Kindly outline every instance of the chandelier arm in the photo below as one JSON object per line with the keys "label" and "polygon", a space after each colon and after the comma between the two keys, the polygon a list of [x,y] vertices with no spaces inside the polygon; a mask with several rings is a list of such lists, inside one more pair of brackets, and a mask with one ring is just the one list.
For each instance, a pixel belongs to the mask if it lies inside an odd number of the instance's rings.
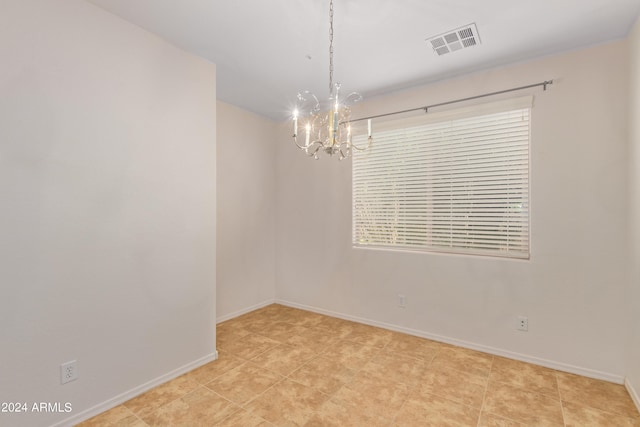
{"label": "chandelier arm", "polygon": [[[340,145],[339,152],[340,155],[339,160],[343,160],[348,157],[349,157],[350,153],[350,148],[351,144],[347,142],[345,142]],[[344,150],[343,152],[343,148],[344,146]]]}
{"label": "chandelier arm", "polygon": [[[315,160],[318,160],[319,158],[317,154],[320,149],[321,147],[322,149],[322,145],[321,144],[316,146],[315,150],[312,151],[314,152],[309,152],[309,149],[305,150],[306,154],[310,156],[310,157],[314,157]],[[310,145],[312,145],[316,144],[320,141],[315,141],[315,142]]]}
{"label": "chandelier arm", "polygon": [[[313,141],[315,142],[311,142],[308,146],[302,147],[301,147],[305,152],[307,155],[311,156],[315,156],[318,151],[322,148],[322,145],[320,141]],[[309,150],[315,146],[315,151],[314,149],[311,153]]]}
{"label": "chandelier arm", "polygon": [[302,150],[306,150],[307,149],[312,145],[316,142],[315,141],[311,143],[308,145],[300,145],[297,141],[297,135],[294,135],[293,138],[294,138],[294,142],[297,147]]}
{"label": "chandelier arm", "polygon": [[370,135],[368,138],[368,142],[366,147],[359,147],[355,144],[351,143],[351,146],[357,150],[360,151],[364,151],[370,148],[372,144],[372,138]]}

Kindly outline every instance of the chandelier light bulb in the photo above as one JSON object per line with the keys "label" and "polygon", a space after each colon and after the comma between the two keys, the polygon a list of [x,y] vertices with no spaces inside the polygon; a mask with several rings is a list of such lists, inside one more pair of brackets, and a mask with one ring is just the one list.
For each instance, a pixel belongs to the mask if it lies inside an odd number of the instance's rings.
{"label": "chandelier light bulb", "polygon": [[296,108],[293,113],[294,121],[294,133],[293,131],[294,137],[297,135],[298,117],[298,111]]}

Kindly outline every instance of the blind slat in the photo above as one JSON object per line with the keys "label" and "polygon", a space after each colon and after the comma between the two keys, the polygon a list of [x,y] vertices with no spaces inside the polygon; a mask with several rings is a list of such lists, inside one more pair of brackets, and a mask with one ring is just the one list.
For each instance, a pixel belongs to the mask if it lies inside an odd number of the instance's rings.
{"label": "blind slat", "polygon": [[362,152],[353,152],[353,243],[360,246],[406,248],[425,250],[443,250],[454,252],[527,258],[529,254],[529,108],[509,111],[383,131],[376,133],[372,149]]}

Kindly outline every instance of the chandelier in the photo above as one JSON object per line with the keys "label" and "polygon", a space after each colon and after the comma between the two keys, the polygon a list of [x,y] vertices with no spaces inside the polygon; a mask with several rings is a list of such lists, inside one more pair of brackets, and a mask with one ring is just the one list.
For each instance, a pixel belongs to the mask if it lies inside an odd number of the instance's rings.
{"label": "chandelier", "polygon": [[[341,84],[333,82],[333,17],[334,13],[333,0],[330,0],[329,11],[329,101],[326,113],[322,113],[318,98],[312,93],[308,91],[299,92],[297,96],[296,107],[293,113],[293,140],[297,147],[317,160],[321,152],[330,156],[337,155],[341,161],[350,156],[353,149],[361,151],[368,149],[371,145],[372,139],[371,119],[368,119],[367,127],[368,131],[368,141],[366,147],[359,147],[352,142],[352,132],[350,118],[350,106],[362,100],[362,96],[356,92],[351,93],[342,100],[339,95]],[[303,135],[297,134],[301,127]]]}

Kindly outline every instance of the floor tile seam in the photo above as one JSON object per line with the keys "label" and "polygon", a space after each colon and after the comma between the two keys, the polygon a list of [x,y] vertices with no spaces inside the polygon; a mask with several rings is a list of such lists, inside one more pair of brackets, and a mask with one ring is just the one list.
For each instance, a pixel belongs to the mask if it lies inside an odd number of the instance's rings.
{"label": "floor tile seam", "polygon": [[304,367],[311,363],[313,361],[317,359],[322,357],[322,355],[316,355],[316,356],[308,360],[304,363],[296,368],[284,377],[291,379],[293,381],[300,383],[300,382],[290,377],[292,375],[300,370]]}
{"label": "floor tile seam", "polygon": [[[279,342],[279,344],[275,345],[267,350],[265,351],[271,351],[279,347],[285,347],[298,348],[298,346],[293,346],[293,345],[282,342]],[[252,360],[260,356],[261,355],[256,355],[250,360]]]}
{"label": "floor tile seam", "polygon": [[141,417],[132,409],[127,406],[126,407],[126,402],[125,402],[123,403],[122,404],[123,408],[124,407],[137,417],[141,419]]}
{"label": "floor tile seam", "polygon": [[594,411],[602,412],[606,414],[629,419],[636,419],[640,422],[640,412],[635,416],[630,416],[627,414],[616,412],[589,405],[588,404],[564,399],[560,399],[561,403],[564,409],[564,404],[567,403],[580,407],[587,409],[596,410]]}
{"label": "floor tile seam", "polygon": [[129,413],[125,416],[114,421],[109,420],[108,423],[110,424],[119,423],[124,420],[132,416],[133,416],[138,420],[142,422],[146,427],[148,424],[134,413],[133,411],[126,407],[122,404],[119,405],[108,410],[98,414],[92,417],[73,425],[78,427],[86,425],[88,426],[95,425],[103,425],[101,424],[96,424],[96,420],[104,417],[108,413],[114,410],[120,406],[124,407]]}
{"label": "floor tile seam", "polygon": [[243,362],[240,364],[230,369],[226,370],[222,373],[217,375],[210,380],[204,383],[200,382],[201,381],[196,380],[200,385],[205,386],[215,381],[219,378],[226,374],[234,369],[235,369],[245,363],[244,359]]}
{"label": "floor tile seam", "polygon": [[399,416],[409,400],[411,393],[409,393],[405,398],[400,407],[396,412],[391,420],[389,425],[394,425],[398,416]]}
{"label": "floor tile seam", "polygon": [[334,329],[333,329],[329,327],[321,326],[321,324],[316,324],[311,326],[310,325],[309,329],[316,332],[320,332],[324,333],[329,332],[335,332]]}
{"label": "floor tile seam", "polygon": [[[407,386],[407,392],[406,396],[402,399],[402,403],[392,418],[381,416],[382,420],[388,421],[389,425],[393,425],[394,422],[400,411],[418,387],[418,384],[411,386],[407,384],[398,383],[397,381],[391,381],[402,386]],[[332,400],[338,393],[341,389],[353,383],[353,380],[362,369],[360,369],[352,376],[350,381],[342,385],[339,389],[334,392],[334,396],[331,397]],[[337,401],[342,402],[352,407],[358,408],[358,406],[346,400],[336,398]],[[374,387],[378,386],[375,382],[359,377],[366,383]]]}
{"label": "floor tile seam", "polygon": [[422,394],[426,394],[433,397],[445,400],[450,403],[457,405],[463,406],[478,412],[478,421],[480,418],[480,416],[483,410],[483,405],[479,407],[475,407],[459,401],[454,400],[446,396],[441,395],[439,394],[427,392],[419,392]]}
{"label": "floor tile seam", "polygon": [[332,398],[339,393],[338,392],[344,388],[346,386],[352,383],[353,383],[354,380],[362,370],[366,364],[367,363],[363,363],[358,369],[346,368],[353,370],[353,374],[350,376],[349,380],[345,382],[337,389],[333,392],[333,396],[330,397]]}
{"label": "floor tile seam", "polygon": [[413,385],[409,385],[410,387],[405,398],[404,398],[402,403],[400,407],[396,412],[391,420],[390,426],[394,424],[397,417],[408,401],[411,396],[415,393],[418,393],[419,385],[420,387],[420,382],[417,382]]}
{"label": "floor tile seam", "polygon": [[[149,416],[154,413],[158,411],[162,408],[171,404],[181,399],[185,396],[191,392],[185,393],[178,397],[169,401],[150,410],[147,416]],[[134,413],[135,415],[148,425],[149,425],[142,416],[137,413]],[[144,407],[147,408],[147,406]],[[192,390],[193,391],[196,389]]]}
{"label": "floor tile seam", "polygon": [[[323,392],[315,387],[305,384],[298,380],[289,376],[285,376],[285,379],[287,379],[298,384],[303,386],[308,387],[314,390],[324,394],[329,395],[328,393]],[[294,371],[295,372],[298,370]]]}
{"label": "floor tile seam", "polygon": [[[201,386],[198,382],[198,387],[194,388],[194,389],[180,395],[180,396],[151,409],[147,415],[149,415],[154,412],[158,411],[159,409],[164,407],[175,402],[180,399],[181,399],[188,394],[194,391]],[[140,419],[147,424],[149,424],[145,420],[143,416],[141,416],[139,412],[136,412],[132,409],[126,406],[126,402],[122,404],[124,406]],[[150,408],[146,404],[143,408]],[[161,386],[168,383],[167,382],[163,384]],[[156,390],[154,389],[148,391]]]}
{"label": "floor tile seam", "polygon": [[495,379],[490,376],[487,379],[487,386],[489,382],[491,382],[519,389],[519,390],[533,393],[555,399],[559,401],[561,400],[559,393],[553,395],[530,389],[529,387],[522,387],[506,382]]}
{"label": "floor tile seam", "polygon": [[[214,390],[206,386],[202,386],[224,400],[230,403],[239,409],[242,409],[242,406],[239,404],[226,397]],[[234,413],[237,412],[236,410]]]}
{"label": "floor tile seam", "polygon": [[218,421],[213,424],[215,426],[220,424],[232,416],[236,415],[238,413],[244,409],[235,403],[233,402],[232,402],[228,399],[227,399],[222,396],[220,396],[234,405],[234,409],[232,412],[222,419]]}
{"label": "floor tile seam", "polygon": [[437,342],[440,344],[440,348],[446,350],[450,350],[458,352],[462,354],[466,354],[473,358],[477,358],[481,359],[486,358],[490,358],[492,362],[496,358],[502,357],[481,350],[477,350],[472,348],[464,347],[460,345],[452,344],[444,342]]}
{"label": "floor tile seam", "polygon": [[[446,359],[440,359],[436,361],[437,357],[436,355],[430,364],[432,367],[432,369],[437,369],[441,366],[445,367],[445,368],[472,375],[479,377],[483,377],[488,379],[490,375],[492,363],[489,364],[488,367],[479,366],[475,362],[467,363],[469,362],[460,363],[452,362]],[[475,368],[469,371],[469,367]],[[459,366],[462,365],[462,368],[454,366]]]}
{"label": "floor tile seam", "polygon": [[414,356],[413,353],[409,354],[406,353],[406,352],[395,350],[390,349],[386,348],[391,344],[391,340],[390,342],[386,344],[382,349],[381,347],[381,351],[386,351],[393,354],[397,354],[416,360],[424,361],[430,363],[438,352],[438,350],[435,350],[433,356],[432,354],[431,360],[427,361],[427,358],[422,358]]}
{"label": "floor tile seam", "polygon": [[[348,380],[344,382],[338,380],[343,383],[339,388],[334,391],[333,394],[334,395],[341,389],[346,385],[350,383],[364,367],[366,363],[357,369],[350,368],[346,366],[342,366],[346,369],[353,371]],[[314,358],[310,360],[306,363],[290,373],[286,377],[298,383],[306,386],[306,385],[290,377],[292,375],[296,372],[301,369],[308,364],[315,360],[319,358],[323,358],[327,360],[331,360],[322,354],[319,354]],[[325,394],[329,394],[319,390],[312,386],[307,386],[312,388]]]}
{"label": "floor tile seam", "polygon": [[[369,356],[357,354],[349,353],[351,354],[341,355],[343,356],[340,360],[342,364],[348,368],[358,371],[358,372],[362,370],[366,364],[368,364],[379,352],[375,352]],[[357,363],[357,367],[352,368],[348,362],[345,362],[345,360],[353,361],[355,366]]]}
{"label": "floor tile seam", "polygon": [[207,386],[206,388],[212,391],[226,400],[243,409],[246,409],[246,405],[247,405],[265,392],[273,387],[277,384],[285,379],[285,377],[281,375],[269,370],[270,373],[273,373],[279,377],[275,382],[260,393],[245,402],[241,403],[236,402],[230,398],[226,397],[220,393],[211,388]]}
{"label": "floor tile seam", "polygon": [[347,341],[351,343],[361,345],[366,347],[375,348],[381,349],[383,347],[380,347],[373,345],[366,344],[352,339],[347,338],[349,337],[345,337],[340,339],[342,341]]}
{"label": "floor tile seam", "polygon": [[310,347],[306,345],[296,344],[282,343],[286,345],[296,348],[301,348],[309,350],[317,354],[318,355],[326,353],[329,349],[325,347],[323,350],[318,350],[314,348]]}
{"label": "floor tile seam", "polygon": [[242,329],[242,332],[227,333],[222,335],[221,337],[216,336],[216,342],[235,341],[239,340],[247,336],[247,335],[251,335],[253,332]]}
{"label": "floor tile seam", "polygon": [[558,371],[554,371],[554,375],[558,389],[558,394],[561,401],[562,402],[566,400],[563,397],[563,392],[561,387],[560,386],[560,382],[559,373]]}
{"label": "floor tile seam", "polygon": [[[484,408],[484,400],[486,389],[482,393],[482,398],[477,406],[467,403],[460,397],[458,393],[453,393],[448,395],[440,390],[426,391],[419,390],[418,393],[423,396],[428,395],[433,396],[447,400],[447,401],[462,405],[469,408],[476,409],[481,412]],[[455,400],[459,398],[461,400]]]}
{"label": "floor tile seam", "polygon": [[[376,379],[383,380],[387,383],[391,383],[394,387],[401,386],[405,386],[410,389],[412,390],[409,391],[412,391],[417,388],[419,383],[413,384],[411,384],[395,380],[395,379],[378,378]],[[372,386],[378,386],[379,384],[377,381],[373,380],[368,380],[370,379],[359,377],[362,378],[362,382]]]}
{"label": "floor tile seam", "polygon": [[[348,408],[352,408],[356,410],[360,415],[369,415],[364,411],[357,405],[350,402],[351,401],[341,399],[334,396],[331,396],[325,403],[332,400],[337,404],[342,404],[348,407]],[[389,418],[382,416],[375,416],[377,419],[381,419],[385,421],[388,421],[390,425],[394,422],[396,417],[400,410],[399,408],[393,418]],[[402,407],[405,403],[407,399],[405,397],[405,400],[401,406]]]}
{"label": "floor tile seam", "polygon": [[465,371],[452,367],[447,367],[446,370],[438,366],[434,367],[430,367],[431,363],[425,371],[423,376],[430,372],[442,372],[453,371],[457,373],[461,374],[465,376],[472,376],[483,379],[485,383],[485,387],[488,386],[491,374],[491,368],[489,368],[489,373],[485,376],[476,374]]}
{"label": "floor tile seam", "polygon": [[[236,405],[238,409],[231,413],[221,420],[213,424],[213,426],[217,426],[220,425],[233,416],[237,414],[242,411],[249,413],[250,412],[246,410],[240,406],[234,403],[235,407]],[[252,414],[264,421],[267,421],[260,417],[258,415]]]}
{"label": "floor tile seam", "polygon": [[324,344],[320,347],[316,349],[315,344],[313,347],[308,345],[300,344],[287,344],[297,349],[305,349],[313,353],[317,356],[324,353],[328,350],[329,346],[328,346]]}
{"label": "floor tile seam", "polygon": [[[487,376],[483,376],[453,368],[443,369],[439,367],[430,367],[425,370],[422,380],[431,373],[436,374],[446,374],[450,373],[457,374],[463,377],[465,382],[469,384],[475,385],[481,387],[487,387],[489,383],[489,373]],[[468,378],[472,376],[477,379],[482,381],[482,383],[474,382],[470,382]]]}
{"label": "floor tile seam", "polygon": [[[564,402],[571,403],[580,406],[604,412],[610,414],[630,418],[627,414],[622,414],[617,412],[609,411],[579,402],[576,402],[565,397],[564,399],[562,389],[560,386],[560,379],[558,376],[562,374],[567,374],[560,371],[554,371],[554,376],[556,377],[556,381],[558,388],[558,393],[562,404],[564,409]],[[579,375],[575,375],[582,378],[584,378]],[[639,418],[640,417],[640,413],[638,413]],[[576,374],[569,374],[574,375]]]}
{"label": "floor tile seam", "polygon": [[[514,419],[500,414],[496,414],[492,412],[488,411],[486,411],[484,405],[484,401],[482,411],[499,417],[502,418],[516,422],[522,425],[527,425],[528,421]],[[562,403],[559,399],[556,403],[560,404],[561,413],[562,417],[562,426],[565,426],[564,412],[563,408]],[[548,396],[543,394],[533,392],[539,396],[546,397],[548,398]]]}
{"label": "floor tile seam", "polygon": [[283,375],[280,379],[257,395],[240,405],[239,406],[249,412],[253,414],[253,411],[248,410],[248,406],[274,387],[285,380],[287,379]]}
{"label": "floor tile seam", "polygon": [[249,362],[253,359],[267,352],[278,346],[280,344],[276,345],[275,345],[266,349],[261,352],[254,355],[249,359],[244,358],[243,356],[237,355],[235,356],[237,357],[245,361],[245,362]]}
{"label": "floor tile seam", "polygon": [[221,329],[229,328],[232,329],[242,329],[244,321],[236,319],[231,319],[227,321],[219,323],[216,324],[216,330]]}
{"label": "floor tile seam", "polygon": [[489,373],[486,379],[482,399],[480,411],[480,413],[478,417],[477,426],[479,426],[485,406],[485,402],[489,385],[490,380],[492,371],[493,371],[493,367],[495,360],[494,358],[489,369]]}
{"label": "floor tile seam", "polygon": [[[517,420],[506,416],[497,414],[483,409],[480,414],[480,416],[478,422],[478,426],[480,422],[483,414],[487,414],[492,415],[501,419],[502,419],[516,423],[522,426],[527,426],[526,422],[521,420]],[[564,421],[563,424],[564,426]]]}
{"label": "floor tile seam", "polygon": [[382,347],[368,347],[377,349],[376,356],[392,356],[398,358],[405,358],[415,360],[425,360],[413,356],[404,352],[388,349],[386,345]]}
{"label": "floor tile seam", "polygon": [[249,363],[253,366],[261,370],[265,371],[269,374],[272,374],[278,376],[280,380],[286,377],[286,376],[279,373],[273,370],[259,365],[254,362],[250,361],[247,361],[247,363]]}
{"label": "floor tile seam", "polygon": [[374,335],[387,336],[390,340],[393,335],[393,331],[386,329],[372,326],[361,323],[357,323],[357,326],[350,333],[350,335],[363,336],[369,336]]}
{"label": "floor tile seam", "polygon": [[[158,411],[163,408],[172,404],[177,401],[194,392],[201,387],[206,389],[212,392],[218,396],[236,406],[240,406],[225,397],[205,386],[198,383],[198,387],[197,387],[190,391],[185,393],[178,397],[155,408],[146,415],[150,415],[153,413]],[[136,416],[148,425],[150,425],[142,417],[134,413]]]}
{"label": "floor tile seam", "polygon": [[[282,379],[263,391],[263,392],[256,396],[245,404],[242,408],[246,411],[252,414],[274,426],[278,426],[278,424],[272,423],[254,412],[247,408],[247,406],[254,402],[271,389],[275,387],[280,383],[289,379],[287,377],[283,377]],[[303,386],[311,388],[315,391],[320,393],[327,397],[323,403],[331,399],[332,396],[327,395],[327,394],[308,386],[301,384]],[[313,414],[317,411],[311,410],[311,414]],[[300,384],[293,380],[289,380],[291,381]],[[296,400],[293,402],[297,402],[297,398]]]}
{"label": "floor tile seam", "polygon": [[545,398],[551,400],[552,400],[558,403],[562,403],[562,399],[553,397],[547,394],[527,389],[524,389],[517,386],[515,386],[511,384],[493,380],[489,377],[487,383],[487,389],[489,386],[491,382],[496,383],[501,385],[505,385],[509,387],[514,388],[520,391],[527,393],[531,393],[539,397]]}
{"label": "floor tile seam", "polygon": [[567,425],[567,421],[565,409],[565,400],[564,402],[561,398],[560,402],[562,414],[563,420],[563,426],[566,427]]}
{"label": "floor tile seam", "polygon": [[[307,360],[302,364],[298,366],[288,373],[286,374],[281,373],[269,368],[265,366],[262,366],[253,361],[254,359],[249,360],[248,363],[249,362],[256,366],[269,372],[274,373],[280,376],[284,377],[288,377],[294,372],[295,372],[312,361],[319,357],[317,354],[316,356],[312,357]],[[256,358],[258,357],[260,356],[256,356]],[[280,360],[280,358],[277,359]]]}
{"label": "floor tile seam", "polygon": [[127,408],[131,413],[131,414],[144,424],[145,426],[149,426],[150,425],[135,413],[128,408]]}
{"label": "floor tile seam", "polygon": [[440,352],[440,348],[438,348],[433,354],[431,358],[428,362],[428,366],[427,367],[431,365],[436,358],[437,356]]}
{"label": "floor tile seam", "polygon": [[[626,390],[624,390],[624,395],[623,395],[628,401],[631,405],[631,407],[635,408],[635,405],[633,401]],[[563,398],[563,393],[559,386],[559,394],[561,399],[571,403],[580,404],[580,402],[573,401],[568,398]],[[621,400],[617,396],[615,400]],[[570,388],[574,390],[576,389],[574,388]],[[593,407],[597,410],[598,408]],[[582,405],[585,406],[589,406],[587,405]],[[637,413],[640,415],[640,412]],[[610,412],[612,411],[607,411]]]}
{"label": "floor tile seam", "polygon": [[360,365],[357,369],[349,368],[347,369],[352,369],[354,372],[350,379],[351,381],[345,383],[345,385],[351,383],[354,378],[355,378],[359,375],[358,374],[362,372],[364,368],[380,351],[379,351],[367,359],[364,363],[360,364]]}
{"label": "floor tile seam", "polygon": [[[266,335],[259,332],[257,332],[251,331],[250,333],[254,335],[274,341],[278,342],[278,343],[282,344],[284,343],[276,339]],[[280,334],[281,335],[286,333],[287,332]]]}
{"label": "floor tile seam", "polygon": [[[424,376],[424,372],[420,375],[411,377],[417,380],[412,382],[400,380],[396,378],[386,378],[390,376],[389,375],[384,368],[383,370],[382,368],[383,374],[380,376],[385,378],[389,381],[398,384],[405,385],[413,389],[417,387],[420,383]],[[378,364],[371,359],[366,363],[362,367],[358,372],[372,373],[370,371],[364,371],[367,365],[371,364]],[[419,359],[414,359],[417,360]]]}
{"label": "floor tile seam", "polygon": [[237,338],[239,338],[240,339],[233,341],[236,342],[240,342],[241,345],[243,340],[252,335],[256,337],[264,339],[275,342],[279,344],[282,342],[275,340],[259,333],[253,332],[250,331],[248,334]]}

